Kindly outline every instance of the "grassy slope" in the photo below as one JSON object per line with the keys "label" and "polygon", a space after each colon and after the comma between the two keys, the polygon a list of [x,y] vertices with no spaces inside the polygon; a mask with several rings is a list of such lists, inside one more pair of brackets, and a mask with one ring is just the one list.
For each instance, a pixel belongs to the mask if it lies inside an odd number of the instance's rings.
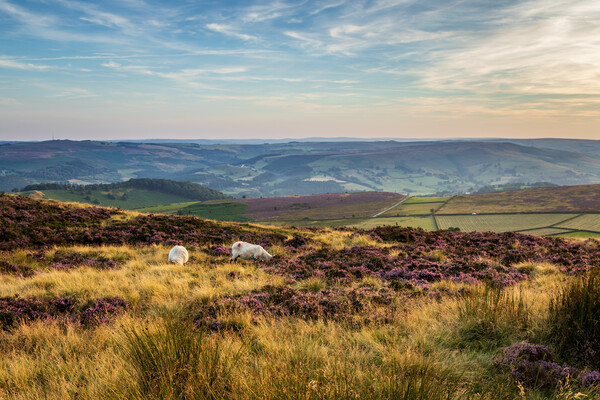
{"label": "grassy slope", "polygon": [[[578,389],[567,387],[560,391],[544,391],[525,386],[521,395],[516,384],[501,379],[491,363],[502,345],[522,340],[539,340],[547,328],[545,321],[549,301],[565,279],[573,279],[559,274],[554,266],[522,266],[532,277],[516,287],[504,289],[496,300],[477,289],[465,298],[455,294],[470,292],[469,285],[444,281],[433,284],[427,294],[407,287],[393,294],[391,303],[375,303],[375,313],[394,308],[387,323],[375,322],[366,325],[317,319],[311,320],[288,316],[272,317],[244,312],[223,312],[218,316],[225,329],[217,333],[204,333],[181,321],[180,308],[210,303],[221,295],[243,294],[270,285],[289,285],[307,293],[344,288],[346,284],[315,277],[286,283],[282,277],[266,272],[260,263],[247,262],[229,263],[227,256],[211,256],[202,248],[190,248],[191,262],[183,267],[165,263],[169,247],[155,245],[139,247],[119,246],[90,247],[73,246],[45,251],[48,257],[59,251],[89,254],[98,252],[107,257],[123,260],[120,269],[99,270],[83,266],[69,270],[39,269],[31,278],[0,274],[0,297],[17,295],[22,298],[74,296],[87,300],[118,295],[130,302],[131,308],[113,322],[91,327],[82,327],[68,321],[50,320],[18,325],[13,329],[0,333],[0,398],[15,399],[127,398],[142,399],[153,393],[157,398],[176,397],[171,391],[182,388],[183,398],[289,399],[389,398],[394,399],[541,399],[594,398],[576,394]],[[329,230],[321,232],[297,232],[312,239],[314,247],[303,252],[361,246],[387,247],[364,235]],[[378,278],[354,278],[348,285],[362,289],[387,289],[388,284]],[[0,254],[1,260],[15,262],[32,260],[32,253],[21,249]],[[297,256],[290,250],[279,245],[268,249],[282,259]],[[201,350],[199,364],[189,357]]]}
{"label": "grassy slope", "polygon": [[[100,191],[94,190],[88,195],[82,195],[76,192],[72,193],[65,190],[47,190],[43,191],[44,197],[45,198],[68,202],[77,202],[91,204],[95,204],[107,207],[116,207],[124,209],[135,209],[161,205],[166,204],[183,202],[190,200],[185,197],[142,189],[121,189],[109,191]],[[122,195],[127,193],[127,200],[122,200]],[[108,194],[114,195],[115,199],[109,199]],[[90,196],[89,201],[84,197]]]}

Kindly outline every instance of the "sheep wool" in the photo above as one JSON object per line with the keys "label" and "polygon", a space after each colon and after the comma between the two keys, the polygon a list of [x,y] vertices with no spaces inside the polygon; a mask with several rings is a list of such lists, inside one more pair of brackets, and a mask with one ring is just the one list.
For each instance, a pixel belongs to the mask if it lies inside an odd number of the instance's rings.
{"label": "sheep wool", "polygon": [[188,261],[189,257],[188,252],[185,247],[181,246],[174,246],[170,251],[168,257],[168,262],[177,264],[182,265]]}
{"label": "sheep wool", "polygon": [[231,261],[235,261],[238,257],[246,260],[253,259],[257,259],[268,260],[272,258],[272,257],[262,246],[248,243],[242,241],[238,241],[232,245],[232,256]]}

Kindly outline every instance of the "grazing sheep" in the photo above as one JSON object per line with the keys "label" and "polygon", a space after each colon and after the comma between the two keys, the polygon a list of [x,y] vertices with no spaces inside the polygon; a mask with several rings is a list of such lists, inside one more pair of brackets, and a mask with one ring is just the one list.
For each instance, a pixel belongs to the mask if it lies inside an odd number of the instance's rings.
{"label": "grazing sheep", "polygon": [[188,252],[185,247],[181,246],[174,246],[170,251],[168,257],[168,262],[177,264],[182,265],[187,262],[189,258],[188,253]]}
{"label": "grazing sheep", "polygon": [[273,256],[268,253],[262,246],[256,245],[241,241],[238,241],[232,245],[232,254],[231,261],[235,261],[238,257],[244,259],[255,259],[270,260]]}

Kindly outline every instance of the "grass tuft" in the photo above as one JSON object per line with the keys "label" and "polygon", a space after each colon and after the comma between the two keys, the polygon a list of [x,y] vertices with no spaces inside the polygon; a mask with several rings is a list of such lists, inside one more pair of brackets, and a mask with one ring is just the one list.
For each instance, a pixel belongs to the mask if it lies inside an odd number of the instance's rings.
{"label": "grass tuft", "polygon": [[160,326],[142,327],[130,326],[124,330],[125,339],[123,355],[130,367],[135,378],[136,386],[123,393],[121,397],[144,399],[226,399],[231,391],[231,373],[234,359],[229,352],[224,350],[221,342],[206,335],[200,330],[196,330],[191,321],[177,314],[167,315]]}
{"label": "grass tuft", "polygon": [[555,345],[558,354],[575,365],[583,367],[590,367],[596,370],[600,368],[600,272],[596,269],[582,276],[572,278],[556,295],[550,302],[548,313],[549,338]]}
{"label": "grass tuft", "polygon": [[462,348],[485,349],[492,349],[509,344],[511,337],[525,330],[530,324],[530,314],[529,309],[525,302],[522,290],[513,288],[506,288],[490,285],[476,287],[469,291],[458,300],[459,327],[457,331],[457,345]]}

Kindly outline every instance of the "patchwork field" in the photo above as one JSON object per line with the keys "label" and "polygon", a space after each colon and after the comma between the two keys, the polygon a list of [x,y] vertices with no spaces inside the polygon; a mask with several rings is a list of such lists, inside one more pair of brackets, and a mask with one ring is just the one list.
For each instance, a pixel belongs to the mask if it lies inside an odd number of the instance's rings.
{"label": "patchwork field", "polygon": [[[402,194],[383,192],[360,192],[358,193],[338,193],[281,197],[239,199],[222,201],[211,201],[193,204],[189,203],[173,204],[166,206],[144,208],[139,211],[173,214],[194,215],[206,218],[236,220],[251,220],[267,222],[314,220],[329,220],[366,217],[389,207],[406,197]],[[219,218],[210,217],[219,214]],[[226,207],[233,207],[228,211]]]}
{"label": "patchwork field", "polygon": [[600,214],[584,214],[556,225],[558,227],[571,229],[582,230],[587,230],[591,231],[600,232]]}
{"label": "patchwork field", "polygon": [[[600,242],[538,237],[513,233],[428,232],[398,227],[378,227],[367,230],[322,228],[296,229],[204,220],[190,216],[148,215],[104,208],[77,206],[0,194],[0,346],[0,399],[244,399],[253,400],[322,399],[487,400],[596,399],[600,382],[599,331],[595,324],[579,325],[574,314],[592,322],[600,319],[600,276],[593,271],[600,263]],[[239,239],[261,244],[275,257],[271,260],[230,262],[230,244]],[[183,266],[166,263],[167,253],[174,244],[186,245],[191,260]]]}
{"label": "patchwork field", "polygon": [[572,217],[570,214],[492,214],[488,215],[436,215],[437,222],[440,229],[447,229],[451,227],[458,227],[461,231],[472,232],[477,231],[484,232],[488,231],[497,232],[501,232],[527,230],[551,226]]}
{"label": "patchwork field", "polygon": [[580,186],[565,186],[529,189],[492,193],[454,196],[442,207],[437,212],[447,214],[494,213],[507,213],[526,212],[530,213],[543,212],[600,212],[600,185],[582,185]]}

